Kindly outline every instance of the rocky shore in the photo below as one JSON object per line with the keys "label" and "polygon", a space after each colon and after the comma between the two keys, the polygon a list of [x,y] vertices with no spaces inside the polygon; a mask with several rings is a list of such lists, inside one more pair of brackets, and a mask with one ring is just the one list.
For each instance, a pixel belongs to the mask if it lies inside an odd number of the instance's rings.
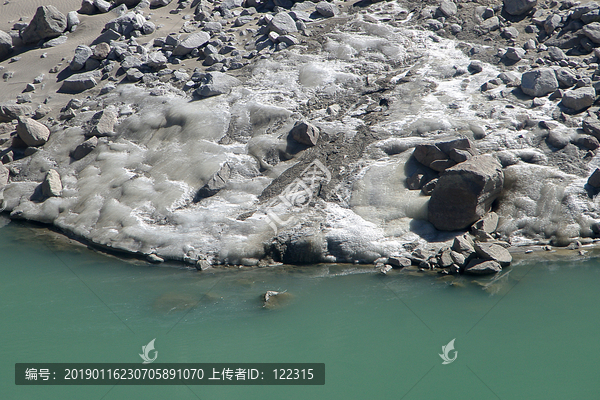
{"label": "rocky shore", "polygon": [[516,0],[494,1],[376,2],[294,2],[290,0],[150,0],[86,0],[66,12],[50,5],[38,7],[31,15],[0,21],[0,85],[0,184],[4,209],[11,217],[43,222],[96,247],[137,254],[153,262],[180,260],[204,270],[217,265],[269,266],[279,262],[303,264],[327,262],[373,263],[381,273],[409,266],[451,274],[493,274],[510,265],[512,246],[532,245],[580,248],[600,238],[600,211],[596,196],[600,188],[600,124],[596,90],[600,90],[600,5],[594,2]]}

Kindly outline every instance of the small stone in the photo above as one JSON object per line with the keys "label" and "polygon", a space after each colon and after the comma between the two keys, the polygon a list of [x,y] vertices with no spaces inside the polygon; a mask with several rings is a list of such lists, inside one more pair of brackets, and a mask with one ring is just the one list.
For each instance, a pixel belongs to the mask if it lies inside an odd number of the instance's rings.
{"label": "small stone", "polygon": [[297,121],[292,129],[291,128],[290,134],[293,139],[302,144],[309,146],[316,146],[319,136],[319,129],[313,125],[307,122],[303,121]]}

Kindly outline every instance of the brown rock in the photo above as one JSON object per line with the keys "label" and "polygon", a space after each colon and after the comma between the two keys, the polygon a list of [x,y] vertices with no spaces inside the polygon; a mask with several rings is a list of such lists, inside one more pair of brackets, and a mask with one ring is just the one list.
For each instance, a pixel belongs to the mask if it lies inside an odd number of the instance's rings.
{"label": "brown rock", "polygon": [[319,129],[313,125],[304,121],[297,121],[293,127],[290,132],[291,137],[296,141],[302,144],[309,146],[316,146],[319,136]]}

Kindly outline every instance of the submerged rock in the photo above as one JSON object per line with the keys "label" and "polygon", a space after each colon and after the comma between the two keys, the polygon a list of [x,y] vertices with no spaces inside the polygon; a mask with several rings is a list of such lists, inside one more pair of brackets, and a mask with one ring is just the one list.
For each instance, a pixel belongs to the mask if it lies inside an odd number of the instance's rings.
{"label": "submerged rock", "polygon": [[446,170],[440,177],[433,191],[428,207],[428,219],[437,229],[448,231],[465,229],[475,222],[489,211],[492,203],[502,190],[504,179],[501,165],[494,156],[487,155],[480,155]]}
{"label": "submerged rock", "polygon": [[287,303],[291,299],[291,295],[285,291],[281,292],[268,290],[265,294],[261,296],[263,300],[263,307],[269,309],[279,308]]}

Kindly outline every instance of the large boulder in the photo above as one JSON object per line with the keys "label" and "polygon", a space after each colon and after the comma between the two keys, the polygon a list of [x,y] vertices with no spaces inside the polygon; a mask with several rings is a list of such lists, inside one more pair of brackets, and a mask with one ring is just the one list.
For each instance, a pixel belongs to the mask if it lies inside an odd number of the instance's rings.
{"label": "large boulder", "polygon": [[49,138],[50,132],[48,128],[44,125],[30,118],[19,118],[19,122],[17,126],[17,134],[22,141],[28,146],[39,146],[45,144]]}
{"label": "large boulder", "polygon": [[475,259],[470,262],[465,269],[465,273],[475,275],[485,275],[494,274],[502,271],[502,267],[498,262],[491,260],[487,260]]}
{"label": "large boulder", "polygon": [[501,165],[496,158],[490,155],[481,155],[473,157],[466,161],[448,169],[441,175],[433,191],[428,207],[428,220],[439,230],[449,231],[465,229],[474,223],[489,211],[493,202],[502,190],[504,180],[504,176]]}
{"label": "large boulder", "polygon": [[526,94],[533,97],[539,97],[544,96],[557,90],[559,86],[556,76],[556,74],[554,70],[547,68],[539,68],[523,73],[521,80],[521,90]]}
{"label": "large boulder", "polygon": [[296,23],[293,19],[288,13],[284,12],[278,12],[272,19],[269,24],[269,30],[277,33],[280,35],[286,35],[297,31]]}
{"label": "large boulder", "polygon": [[198,48],[206,43],[210,40],[210,35],[206,32],[197,32],[190,35],[181,41],[173,51],[173,56],[183,56],[191,53],[194,49]]}
{"label": "large boulder", "polygon": [[537,0],[504,0],[504,8],[507,13],[514,16],[518,16],[522,15],[526,13],[535,7],[537,3]]}
{"label": "large boulder", "polygon": [[585,36],[587,36],[592,42],[596,44],[600,44],[600,23],[598,22],[593,22],[584,26],[582,30]]}
{"label": "large boulder", "polygon": [[0,104],[0,122],[10,122],[20,117],[27,116],[33,114],[33,110],[32,110],[31,106],[24,104],[12,104]]}
{"label": "large boulder", "polygon": [[80,74],[75,74],[64,80],[62,85],[59,91],[66,93],[79,93],[86,90],[96,86],[97,82],[92,73],[82,73]]}
{"label": "large boulder", "polygon": [[36,43],[41,40],[54,38],[60,36],[67,28],[67,17],[52,5],[38,7],[36,13],[30,23],[21,33],[21,37],[26,44],[32,43]]}
{"label": "large boulder", "polygon": [[494,261],[498,263],[503,267],[509,266],[512,261],[512,257],[509,251],[505,248],[497,244],[482,243],[476,242],[475,247],[477,254],[481,259]]}
{"label": "large boulder", "polygon": [[566,107],[576,111],[580,111],[591,106],[595,102],[596,96],[596,92],[594,88],[589,86],[587,87],[582,87],[577,89],[566,91],[563,95],[562,100],[562,104]]}
{"label": "large boulder", "polygon": [[0,30],[0,60],[1,60],[9,55],[12,51],[12,38],[9,34],[5,32]]}

